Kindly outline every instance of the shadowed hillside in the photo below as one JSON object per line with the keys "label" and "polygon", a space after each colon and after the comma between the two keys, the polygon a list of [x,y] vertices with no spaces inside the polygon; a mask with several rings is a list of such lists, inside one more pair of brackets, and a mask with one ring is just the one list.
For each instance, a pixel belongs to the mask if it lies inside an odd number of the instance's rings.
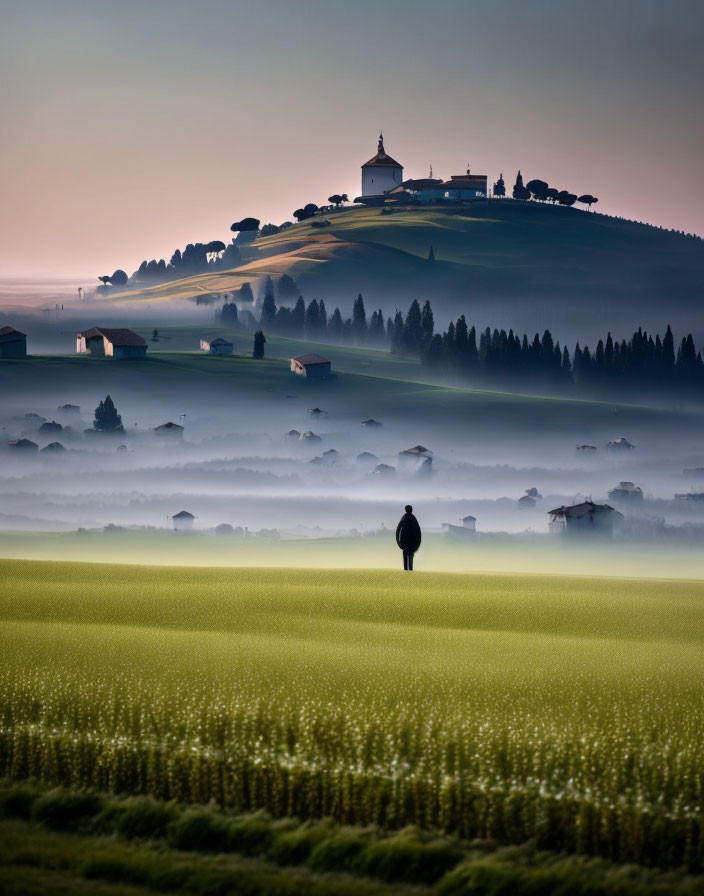
{"label": "shadowed hillside", "polygon": [[[411,297],[431,298],[439,323],[464,312],[476,325],[502,326],[531,331],[548,326],[564,338],[592,339],[607,326],[617,332],[639,326],[661,328],[669,322],[678,329],[696,329],[695,338],[704,336],[700,307],[704,268],[704,242],[633,222],[559,206],[494,200],[463,208],[413,207],[391,210],[353,208],[327,213],[328,227],[314,227],[309,220],[273,236],[259,239],[244,249],[243,265],[230,271],[202,275],[120,295],[123,300],[173,301],[237,288],[244,281],[290,273],[306,296],[349,305],[356,292],[362,292],[369,307],[382,307],[388,314]],[[427,260],[432,245],[436,260]]]}

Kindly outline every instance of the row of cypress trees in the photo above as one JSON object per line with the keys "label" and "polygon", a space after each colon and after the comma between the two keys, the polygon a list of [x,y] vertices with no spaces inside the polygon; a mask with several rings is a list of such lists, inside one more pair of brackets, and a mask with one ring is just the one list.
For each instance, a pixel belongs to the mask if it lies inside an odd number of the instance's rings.
{"label": "row of cypress trees", "polygon": [[[412,301],[405,315],[400,311],[385,319],[381,309],[374,311],[368,318],[361,293],[354,302],[351,316],[344,318],[337,306],[329,316],[324,299],[307,302],[300,295],[293,307],[277,306],[273,283],[269,277],[265,286],[259,323],[261,330],[286,336],[333,343],[388,348],[394,353],[419,357],[423,367],[431,375],[463,383],[494,387],[533,387],[596,394],[615,391],[630,392],[647,389],[665,394],[675,391],[691,393],[704,387],[704,363],[690,333],[676,346],[670,325],[663,335],[649,333],[640,328],[629,339],[615,340],[610,333],[592,349],[577,343],[572,353],[546,330],[532,338],[502,329],[487,328],[479,332],[462,315],[442,333],[435,333],[433,310],[429,302]],[[226,323],[226,305],[221,314],[222,323]]]}
{"label": "row of cypress trees", "polygon": [[611,390],[626,391],[649,389],[663,392],[680,391],[692,392],[704,387],[704,363],[691,334],[683,338],[677,348],[670,325],[663,336],[649,334],[640,327],[629,340],[614,340],[610,333],[592,350],[577,343],[573,353],[554,340],[549,330],[530,339],[524,334],[521,338],[512,331],[487,328],[478,334],[463,315],[442,334],[434,334],[421,355],[422,366],[429,372],[463,381],[505,386],[528,383],[541,386],[572,387],[595,394]]}
{"label": "row of cypress trees", "polygon": [[337,306],[329,316],[324,300],[314,299],[307,303],[300,295],[293,307],[276,304],[273,282],[268,278],[261,306],[259,324],[263,331],[295,338],[304,338],[343,344],[364,345],[381,348],[390,346],[393,351],[419,355],[432,336],[434,328],[433,315],[428,301],[422,311],[417,300],[413,300],[405,318],[400,311],[392,318],[385,319],[381,309],[374,310],[368,318],[363,298],[360,293],[354,301],[351,316],[345,318]]}

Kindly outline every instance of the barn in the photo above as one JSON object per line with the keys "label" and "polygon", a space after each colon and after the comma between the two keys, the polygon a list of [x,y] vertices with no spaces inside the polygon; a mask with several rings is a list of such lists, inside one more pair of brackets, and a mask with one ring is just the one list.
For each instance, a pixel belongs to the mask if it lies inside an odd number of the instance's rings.
{"label": "barn", "polygon": [[76,352],[80,354],[90,354],[94,356],[110,357],[114,359],[125,359],[146,358],[147,342],[128,328],[114,328],[94,327],[77,334]]}
{"label": "barn", "polygon": [[597,504],[589,500],[570,506],[562,506],[549,511],[550,521],[550,528],[554,531],[569,533],[596,533],[609,536],[613,534],[615,524],[620,523],[623,519],[623,514],[606,504]]}
{"label": "barn", "polygon": [[202,351],[217,355],[233,355],[233,343],[221,337],[218,337],[212,340],[200,339],[200,347]]}
{"label": "barn", "polygon": [[183,437],[184,427],[170,421],[154,428],[154,432],[157,436],[177,440],[181,440]]}
{"label": "barn", "polygon": [[290,368],[293,373],[309,378],[317,378],[322,379],[330,377],[331,373],[331,361],[315,353],[310,353],[296,358],[292,358],[290,364]]}
{"label": "barn", "polygon": [[27,354],[26,349],[26,334],[20,332],[10,326],[4,326],[0,328],[0,359],[21,359],[26,358]]}
{"label": "barn", "polygon": [[19,438],[8,442],[9,447],[15,451],[29,454],[38,452],[38,445],[32,441],[25,438]]}

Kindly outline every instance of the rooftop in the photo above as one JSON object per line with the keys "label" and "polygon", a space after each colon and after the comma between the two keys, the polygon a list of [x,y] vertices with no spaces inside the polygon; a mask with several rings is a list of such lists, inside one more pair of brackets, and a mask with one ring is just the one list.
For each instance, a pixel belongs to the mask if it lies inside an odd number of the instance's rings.
{"label": "rooftop", "polygon": [[380,134],[378,145],[378,150],[377,154],[361,166],[362,168],[371,167],[390,167],[402,169],[403,166],[385,153],[383,141],[383,134]]}
{"label": "rooftop", "polygon": [[87,339],[99,336],[105,337],[112,345],[122,347],[147,347],[147,342],[128,328],[114,328],[94,327],[78,334],[78,336]]}
{"label": "rooftop", "polygon": [[548,514],[552,516],[562,516],[578,519],[590,514],[601,513],[620,513],[609,505],[605,504],[597,504],[591,501],[587,501],[569,506],[564,505],[558,508],[548,511]]}
{"label": "rooftop", "polygon": [[326,364],[331,363],[329,359],[314,353],[310,353],[291,359],[303,366],[308,366],[320,364]]}

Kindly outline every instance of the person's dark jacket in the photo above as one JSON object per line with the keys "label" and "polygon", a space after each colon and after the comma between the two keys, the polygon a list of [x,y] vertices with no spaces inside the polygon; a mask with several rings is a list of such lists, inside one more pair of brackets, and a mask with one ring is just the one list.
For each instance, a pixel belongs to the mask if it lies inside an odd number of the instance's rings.
{"label": "person's dark jacket", "polygon": [[405,552],[414,553],[418,550],[421,544],[421,530],[418,521],[413,513],[405,513],[399,522],[396,531],[396,540],[399,548]]}

